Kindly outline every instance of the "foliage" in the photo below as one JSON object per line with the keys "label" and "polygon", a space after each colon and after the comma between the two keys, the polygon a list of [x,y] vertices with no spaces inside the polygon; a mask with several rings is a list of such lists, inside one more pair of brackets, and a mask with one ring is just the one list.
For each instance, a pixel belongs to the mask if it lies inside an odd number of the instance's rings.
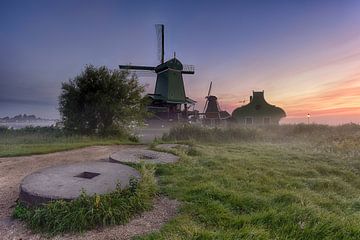
{"label": "foliage", "polygon": [[119,187],[112,193],[101,195],[90,196],[83,193],[79,198],[69,202],[63,201],[54,201],[37,208],[29,208],[19,202],[14,209],[13,216],[26,222],[29,227],[34,231],[52,234],[57,234],[67,232],[78,232],[102,226],[121,224],[128,222],[131,217],[147,209],[151,208],[152,200],[157,190],[154,174],[154,168],[148,166],[142,165],[140,171],[143,178],[139,181],[132,179],[129,187],[123,190]]}
{"label": "foliage", "polygon": [[[280,141],[271,143],[257,141],[226,143],[219,141],[215,144],[205,142],[196,144],[197,154],[187,160],[171,166],[159,166],[159,183],[164,194],[182,201],[183,205],[178,216],[159,231],[146,236],[135,238],[144,240],[161,239],[303,239],[311,240],[324,239],[360,239],[360,166],[358,158],[338,157],[326,151],[319,151],[304,144],[306,138],[298,137],[295,142]],[[353,134],[348,128],[353,130],[358,126],[333,127],[317,130],[302,126],[282,130],[298,132],[298,136],[310,134],[313,130],[333,133],[339,131],[347,132],[349,137]]]}
{"label": "foliage", "polygon": [[89,64],[82,73],[67,83],[62,83],[62,92],[59,98],[59,110],[61,114],[65,130],[85,134],[91,134],[95,133],[106,134],[113,134],[124,129],[132,122],[137,121],[141,121],[144,116],[146,111],[144,105],[145,103],[141,96],[144,91],[144,87],[139,85],[137,77],[126,71],[114,70],[110,70],[104,66],[97,68]]}
{"label": "foliage", "polygon": [[26,155],[48,153],[57,151],[66,150],[95,145],[106,145],[113,144],[132,143],[132,140],[136,140],[135,138],[129,139],[127,135],[118,136],[103,136],[91,135],[87,136],[81,135],[74,135],[65,134],[62,129],[54,127],[27,127],[20,129],[14,129],[0,128],[0,157],[4,157]]}

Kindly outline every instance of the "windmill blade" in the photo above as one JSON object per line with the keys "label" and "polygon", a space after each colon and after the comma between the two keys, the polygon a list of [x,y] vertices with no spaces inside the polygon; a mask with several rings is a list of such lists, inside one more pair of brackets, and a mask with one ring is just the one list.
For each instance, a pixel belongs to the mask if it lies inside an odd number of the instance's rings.
{"label": "windmill blade", "polygon": [[182,74],[193,74],[195,73],[195,69],[194,65],[183,64],[183,67]]}
{"label": "windmill blade", "polygon": [[212,81],[211,81],[208,92],[207,96],[206,97],[205,96],[206,100],[204,107],[203,112],[204,114],[207,107],[209,101],[209,97],[211,92],[212,85]]}
{"label": "windmill blade", "polygon": [[128,70],[142,70],[151,71],[155,71],[155,67],[148,66],[144,66],[128,65],[119,65],[120,70],[121,69]]}
{"label": "windmill blade", "polygon": [[156,77],[156,73],[154,71],[138,70],[128,70],[131,75],[134,74],[138,77],[149,77],[154,78]]}
{"label": "windmill blade", "polygon": [[155,67],[148,66],[124,65],[119,65],[119,68],[122,70],[128,71],[130,74],[134,74],[139,77],[154,77],[155,73]]}
{"label": "windmill blade", "polygon": [[160,63],[164,63],[164,25],[162,24],[157,24],[155,25],[157,37],[158,49],[158,56]]}
{"label": "windmill blade", "polygon": [[212,85],[212,81],[211,81],[208,92],[207,97],[210,96],[211,92]]}
{"label": "windmill blade", "polygon": [[208,103],[208,98],[206,97],[207,100],[206,101],[204,106],[203,113],[205,113]]}

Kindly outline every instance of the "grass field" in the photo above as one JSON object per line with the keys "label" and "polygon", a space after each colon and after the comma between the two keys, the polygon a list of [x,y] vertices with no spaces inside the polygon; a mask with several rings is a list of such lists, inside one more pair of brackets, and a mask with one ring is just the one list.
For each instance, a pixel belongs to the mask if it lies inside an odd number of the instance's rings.
{"label": "grass field", "polygon": [[40,154],[53,152],[73,149],[95,145],[103,145],[116,144],[131,143],[126,136],[106,137],[92,136],[66,135],[59,129],[48,127],[44,128],[28,128],[16,130],[8,130],[4,128],[0,128],[0,157],[20,156],[23,155]]}
{"label": "grass field", "polygon": [[[182,206],[177,216],[158,232],[146,236],[135,238],[143,240],[168,239],[297,239],[360,239],[360,126],[352,124],[335,127],[316,125],[299,125],[257,128],[208,129],[188,126],[175,128],[163,139],[167,141],[188,142],[192,147],[188,154],[176,149],[182,158],[179,163],[172,165],[160,165],[156,172],[161,193],[182,202]],[[33,139],[34,135],[9,138],[8,140],[0,139],[0,146],[5,146],[4,141],[10,141],[10,145],[23,144],[27,146],[33,145],[47,152],[52,145],[54,151],[60,146],[71,147],[75,145],[100,143],[99,139],[88,139],[74,136],[66,139],[63,135],[58,138],[54,132],[49,138],[40,133],[39,138]],[[26,148],[9,147],[8,154],[26,153]],[[103,145],[107,140],[100,140]]]}
{"label": "grass field", "polygon": [[[173,166],[160,166],[158,172],[162,192],[183,202],[179,215],[159,232],[139,239],[145,240],[156,239],[360,239],[360,159],[358,154],[359,148],[359,125],[337,127],[315,126],[285,126],[272,131],[248,129],[229,130],[207,129],[205,134],[201,129],[183,129],[173,130],[167,138],[181,140],[191,140],[195,147],[191,152],[193,156],[185,157],[180,163]],[[231,141],[227,141],[226,136],[233,136]],[[262,131],[262,135],[258,135],[257,131]],[[254,130],[256,135],[250,134]],[[293,136],[287,135],[292,132]]]}

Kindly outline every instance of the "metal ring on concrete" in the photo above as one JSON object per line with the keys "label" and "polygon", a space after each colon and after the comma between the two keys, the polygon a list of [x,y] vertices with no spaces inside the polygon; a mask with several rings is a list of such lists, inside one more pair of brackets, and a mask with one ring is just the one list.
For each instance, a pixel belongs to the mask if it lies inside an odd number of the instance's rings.
{"label": "metal ring on concrete", "polygon": [[118,184],[123,188],[127,187],[131,178],[140,178],[140,173],[133,168],[126,165],[106,162],[86,162],[74,164],[65,165],[46,168],[35,172],[25,177],[20,184],[20,201],[24,202],[30,205],[37,205],[48,202],[52,200],[71,200],[79,197],[83,189],[88,195],[100,194],[98,195],[109,193],[114,191]]}
{"label": "metal ring on concrete", "polygon": [[169,153],[160,152],[156,151],[141,149],[125,149],[127,150],[122,150],[118,152],[111,154],[109,158],[110,162],[129,163],[140,163],[140,162],[160,164],[173,163],[179,160],[179,157]]}

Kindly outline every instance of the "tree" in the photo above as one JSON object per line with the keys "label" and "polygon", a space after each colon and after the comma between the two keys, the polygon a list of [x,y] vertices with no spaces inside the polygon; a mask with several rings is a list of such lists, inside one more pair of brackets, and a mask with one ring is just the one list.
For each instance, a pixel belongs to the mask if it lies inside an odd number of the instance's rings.
{"label": "tree", "polygon": [[142,94],[144,91],[144,87],[140,85],[136,76],[131,74],[127,71],[111,70],[104,66],[97,68],[91,65],[87,65],[82,73],[66,83],[62,83],[62,91],[59,97],[59,109],[65,130],[83,134],[91,134],[95,133],[104,134],[112,134],[124,129],[133,121],[141,121],[146,114],[145,103],[142,98]]}

